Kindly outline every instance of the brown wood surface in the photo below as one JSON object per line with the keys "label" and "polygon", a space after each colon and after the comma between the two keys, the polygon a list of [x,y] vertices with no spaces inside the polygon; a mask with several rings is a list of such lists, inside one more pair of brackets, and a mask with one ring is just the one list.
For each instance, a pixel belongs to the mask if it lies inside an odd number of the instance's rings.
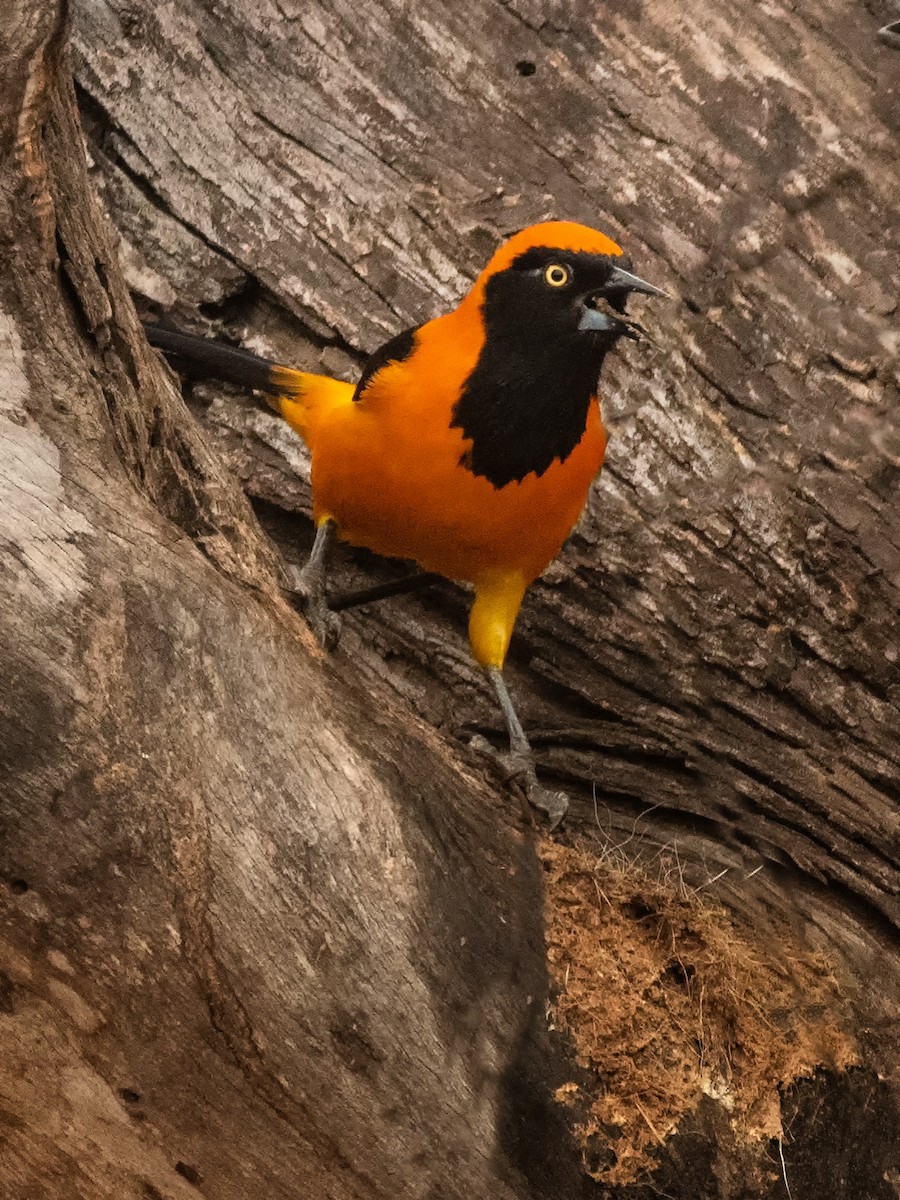
{"label": "brown wood surface", "polygon": [[[57,5],[13,0],[0,50],[0,380],[3,637],[0,653],[0,1195],[15,1200],[102,1197],[598,1197],[552,1091],[575,1071],[562,1040],[548,1041],[540,866],[514,801],[487,780],[465,743],[471,730],[501,731],[490,697],[465,651],[463,594],[450,585],[349,616],[340,652],[326,661],[281,597],[282,565],[221,461],[224,454],[286,558],[299,558],[309,538],[303,450],[245,397],[196,386],[190,415],[141,335],[118,266],[146,312],[349,377],[380,340],[451,305],[503,233],[550,214],[586,221],[619,237],[640,271],[676,297],[643,311],[651,340],[625,349],[603,377],[610,457],[581,526],[523,610],[509,672],[544,773],[574,797],[567,839],[639,829],[637,850],[674,852],[687,877],[755,928],[759,954],[779,963],[785,912],[800,943],[824,951],[854,1007],[861,1068],[800,1086],[785,1102],[797,1145],[785,1145],[794,1199],[896,1194],[900,719],[897,161],[899,53],[875,39],[889,6],[628,3],[342,4],[206,0],[157,5],[79,0],[72,22],[90,176],[121,235],[117,249],[93,206],[60,49],[64,33]],[[657,1186],[677,1197],[784,1196],[779,1162],[766,1180],[742,1166],[723,1111],[701,1115],[672,1147]],[[357,557],[338,572],[341,586],[391,573]]]}
{"label": "brown wood surface", "polygon": [[4,158],[0,230],[7,269],[0,280],[3,569],[0,999],[0,1196],[14,1200],[226,1197],[527,1196],[516,1144],[534,1129],[547,1139],[537,1177],[553,1160],[554,1196],[578,1179],[578,1156],[565,1123],[549,1104],[539,866],[513,805],[459,772],[437,737],[381,688],[361,688],[350,663],[323,661],[303,623],[280,598],[278,565],[241,492],[218,465],[142,333],[87,185],[70,85],[59,69],[60,12],[24,3],[15,8],[0,84]]}
{"label": "brown wood surface", "polygon": [[[547,768],[587,801],[595,796],[636,813],[654,805],[654,825],[741,844],[799,888],[824,884],[874,924],[897,922],[900,603],[897,256],[896,54],[876,41],[879,16],[847,4],[778,6],[709,3],[688,15],[671,5],[184,3],[151,13],[93,0],[77,15],[78,66],[100,183],[136,260],[133,282],[147,297],[236,334],[293,362],[319,362],[350,375],[381,339],[452,304],[501,234],[549,214],[590,221],[620,237],[641,272],[672,291],[673,302],[644,306],[651,342],[626,347],[606,372],[602,391],[611,440],[607,464],[579,532],[527,604],[513,652],[513,676]],[[460,602],[448,591],[455,629],[394,601],[360,622],[362,640],[401,657],[387,677],[414,691],[429,716],[453,730],[471,718],[495,724],[489,697],[465,660]],[[216,398],[207,412],[250,490],[287,510],[303,505],[304,495],[286,474],[303,459],[280,430],[245,401]],[[170,270],[173,230],[186,248]]]}

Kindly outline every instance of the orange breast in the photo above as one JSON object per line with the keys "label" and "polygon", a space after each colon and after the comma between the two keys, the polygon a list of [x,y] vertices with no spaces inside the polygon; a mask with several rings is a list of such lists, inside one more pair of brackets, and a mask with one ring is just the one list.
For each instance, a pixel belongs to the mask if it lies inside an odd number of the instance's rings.
{"label": "orange breast", "polygon": [[502,571],[519,571],[530,583],[556,555],[582,511],[589,488],[602,463],[606,441],[598,403],[591,404],[584,436],[564,462],[555,461],[540,478],[534,474],[499,488],[459,464],[469,445],[459,429],[451,427],[452,411],[462,384],[474,367],[482,340],[477,315],[462,308],[423,327],[412,357],[380,371],[360,402],[332,405],[311,422],[308,438],[312,453],[312,483],[317,518],[333,516],[344,539],[385,555],[413,559],[424,568],[457,580],[479,583]]}

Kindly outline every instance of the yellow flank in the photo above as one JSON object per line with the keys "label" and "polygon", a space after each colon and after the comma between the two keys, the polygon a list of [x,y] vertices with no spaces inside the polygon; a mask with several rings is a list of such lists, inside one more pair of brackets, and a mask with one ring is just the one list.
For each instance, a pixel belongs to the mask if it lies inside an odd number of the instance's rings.
{"label": "yellow flank", "polygon": [[469,637],[473,656],[481,666],[502,668],[518,613],[528,582],[519,572],[500,575],[489,581],[477,584],[475,597],[469,620]]}
{"label": "yellow flank", "polygon": [[309,445],[311,428],[321,414],[328,414],[335,406],[350,405],[355,389],[354,385],[325,376],[296,370],[281,366],[273,366],[270,373],[273,385],[278,388],[279,394],[268,398],[270,404]]}

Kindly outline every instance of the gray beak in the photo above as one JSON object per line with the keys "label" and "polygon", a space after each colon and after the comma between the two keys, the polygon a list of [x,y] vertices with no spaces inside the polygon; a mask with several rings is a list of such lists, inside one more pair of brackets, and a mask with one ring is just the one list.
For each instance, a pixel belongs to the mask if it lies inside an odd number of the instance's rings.
{"label": "gray beak", "polygon": [[[616,309],[620,305],[613,298],[617,294],[635,292],[670,298],[663,290],[624,269],[616,267],[612,271],[605,284],[594,296],[611,297],[610,301]],[[620,336],[637,338],[640,327],[622,317],[616,317],[590,305],[589,297],[579,324],[579,330],[595,332],[612,332]],[[620,310],[624,313],[624,301]]]}
{"label": "gray beak", "polygon": [[621,291],[636,292],[670,298],[663,290],[652,284],[645,281],[633,274],[620,268],[614,268],[603,290],[604,292],[611,291]]}

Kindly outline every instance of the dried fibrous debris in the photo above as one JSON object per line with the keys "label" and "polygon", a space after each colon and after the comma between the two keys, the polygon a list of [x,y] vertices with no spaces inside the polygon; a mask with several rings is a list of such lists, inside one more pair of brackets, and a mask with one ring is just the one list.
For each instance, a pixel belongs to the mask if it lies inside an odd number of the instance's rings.
{"label": "dried fibrous debris", "polygon": [[554,1027],[570,1036],[585,1076],[558,1089],[557,1100],[571,1107],[587,1170],[597,1181],[615,1187],[644,1177],[656,1164],[654,1149],[662,1146],[706,1095],[726,1108],[737,1140],[749,1142],[781,1137],[780,1089],[821,1065],[840,1070],[857,1060],[845,1000],[824,959],[796,945],[787,928],[776,944],[767,944],[677,877],[654,878],[642,867],[598,853],[586,845],[575,848],[547,842],[542,849],[547,888],[547,937],[553,996],[550,1015]]}

